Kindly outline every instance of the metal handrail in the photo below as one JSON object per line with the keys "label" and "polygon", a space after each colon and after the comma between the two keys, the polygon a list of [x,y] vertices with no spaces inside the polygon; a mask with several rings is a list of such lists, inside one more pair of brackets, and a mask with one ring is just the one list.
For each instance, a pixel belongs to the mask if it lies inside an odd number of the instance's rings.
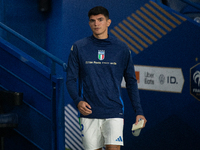
{"label": "metal handrail", "polygon": [[39,46],[33,42],[29,40],[25,37],[15,31],[4,24],[0,22],[0,27],[5,30],[9,32],[21,40],[25,42],[33,47],[44,54],[45,55],[49,57],[53,62],[55,62],[63,67],[63,69],[65,72],[67,68],[67,64],[63,61],[47,51]]}

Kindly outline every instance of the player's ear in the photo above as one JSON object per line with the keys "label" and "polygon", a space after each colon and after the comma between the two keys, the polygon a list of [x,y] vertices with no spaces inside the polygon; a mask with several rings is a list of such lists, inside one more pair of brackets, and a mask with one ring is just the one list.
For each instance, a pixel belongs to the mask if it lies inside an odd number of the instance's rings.
{"label": "player's ear", "polygon": [[111,23],[111,19],[108,19],[107,22],[107,27],[109,27]]}

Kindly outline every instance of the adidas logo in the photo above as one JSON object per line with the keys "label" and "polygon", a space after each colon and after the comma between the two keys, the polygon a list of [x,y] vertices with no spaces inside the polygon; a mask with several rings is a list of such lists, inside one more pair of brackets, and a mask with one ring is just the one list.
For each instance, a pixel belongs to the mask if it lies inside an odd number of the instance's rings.
{"label": "adidas logo", "polygon": [[121,142],[123,141],[121,136],[118,136],[120,137],[116,139],[116,141]]}

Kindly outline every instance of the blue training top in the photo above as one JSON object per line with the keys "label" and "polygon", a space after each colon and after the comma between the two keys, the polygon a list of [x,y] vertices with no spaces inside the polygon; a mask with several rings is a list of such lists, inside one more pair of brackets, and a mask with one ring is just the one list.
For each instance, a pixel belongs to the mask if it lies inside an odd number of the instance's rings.
{"label": "blue training top", "polygon": [[[127,91],[133,107],[137,115],[143,115],[143,111],[141,107],[137,83],[135,76],[134,66],[132,60],[131,53],[127,45],[121,41],[116,38],[110,36],[106,39],[98,39],[93,36],[82,39],[74,43],[74,45],[72,46],[68,61],[67,76],[67,82],[66,82],[68,91],[71,97],[74,100],[76,107],[80,101],[85,101],[91,106],[92,110],[92,114],[85,116],[81,115],[81,117],[92,118],[97,118],[101,119],[106,118],[124,118],[123,106],[124,107],[122,98],[121,97],[121,84],[123,77],[125,78]],[[79,90],[76,89],[78,84]]]}

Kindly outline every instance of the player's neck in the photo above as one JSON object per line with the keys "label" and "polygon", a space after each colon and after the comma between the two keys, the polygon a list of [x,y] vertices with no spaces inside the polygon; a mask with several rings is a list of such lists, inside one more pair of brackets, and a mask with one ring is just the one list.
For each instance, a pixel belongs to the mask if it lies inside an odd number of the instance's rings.
{"label": "player's neck", "polygon": [[100,39],[107,39],[108,38],[108,34],[107,33],[105,34],[98,34],[100,35],[93,34],[95,38]]}

